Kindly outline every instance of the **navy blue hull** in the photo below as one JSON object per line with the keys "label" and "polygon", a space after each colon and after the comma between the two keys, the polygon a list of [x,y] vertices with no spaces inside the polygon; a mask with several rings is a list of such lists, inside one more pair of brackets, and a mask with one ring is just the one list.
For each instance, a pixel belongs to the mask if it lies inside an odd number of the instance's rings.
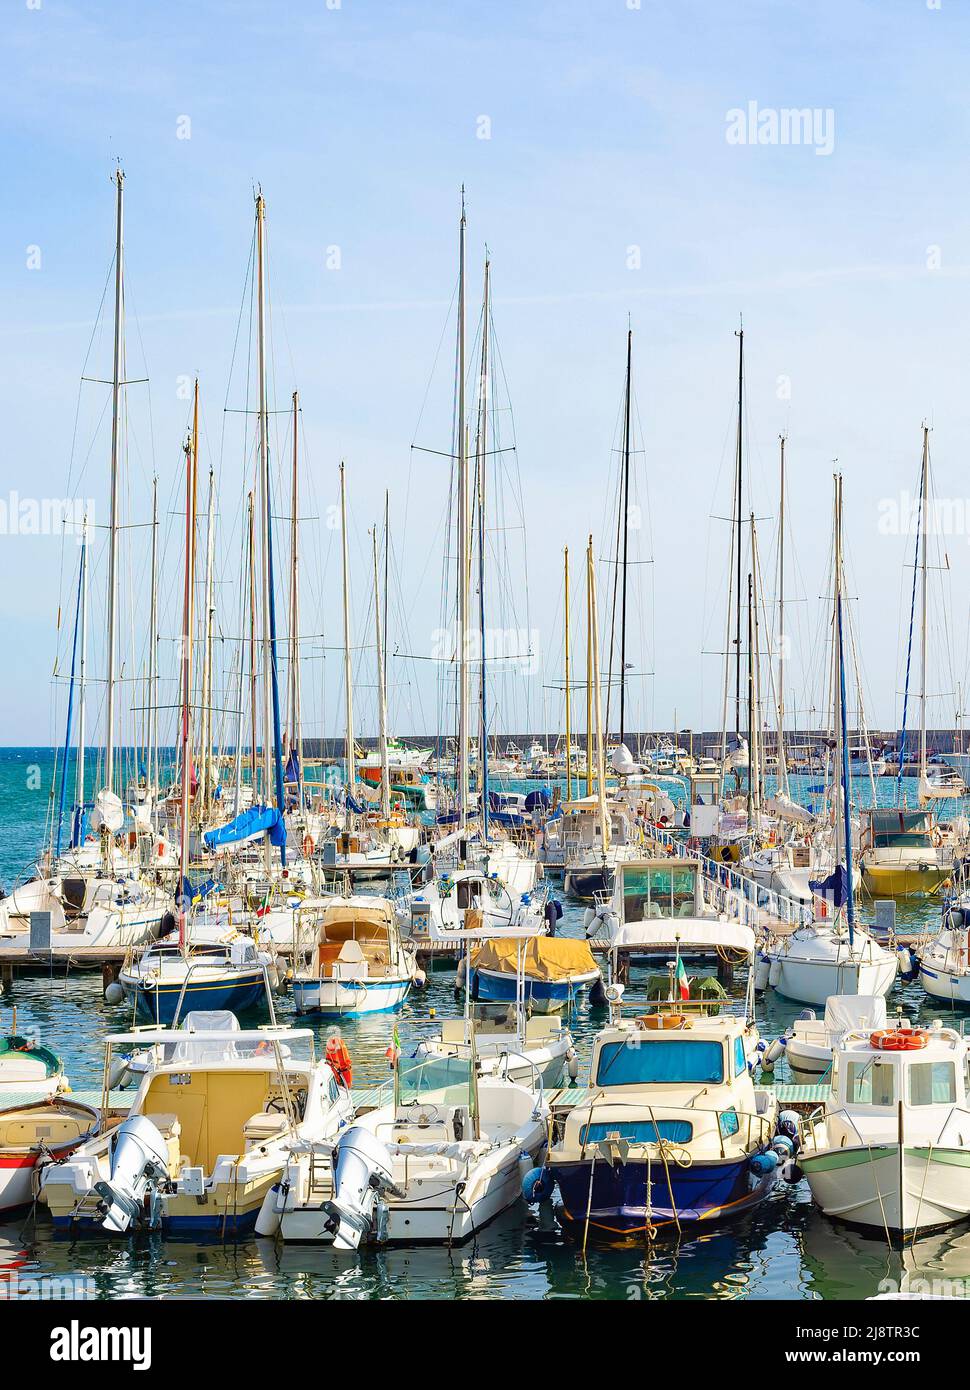
{"label": "navy blue hull", "polygon": [[647,1202],[647,1164],[638,1160],[612,1165],[598,1156],[593,1169],[592,1198],[590,1194],[591,1156],[582,1162],[548,1165],[559,1186],[565,1218],[585,1225],[588,1209],[590,1226],[616,1235],[642,1231],[648,1222],[656,1227],[675,1222],[687,1223],[732,1216],[762,1201],[776,1182],[775,1173],[763,1178],[751,1173],[748,1159],[680,1168],[672,1160],[667,1169],[659,1157],[650,1164],[651,1192]]}

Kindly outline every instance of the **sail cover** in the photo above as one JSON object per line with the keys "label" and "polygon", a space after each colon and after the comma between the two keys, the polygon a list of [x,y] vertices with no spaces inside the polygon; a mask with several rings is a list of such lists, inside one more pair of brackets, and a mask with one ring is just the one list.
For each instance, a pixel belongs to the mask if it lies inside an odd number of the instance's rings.
{"label": "sail cover", "polygon": [[247,842],[268,833],[272,844],[281,848],[285,843],[285,828],[281,814],[276,808],[257,806],[244,812],[226,824],[203,833],[203,841],[210,848]]}

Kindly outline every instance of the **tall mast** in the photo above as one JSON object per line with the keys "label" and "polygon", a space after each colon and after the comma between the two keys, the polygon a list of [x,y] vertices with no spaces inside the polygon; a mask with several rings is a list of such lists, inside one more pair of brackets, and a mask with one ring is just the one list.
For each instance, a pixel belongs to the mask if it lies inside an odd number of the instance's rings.
{"label": "tall mast", "polygon": [[256,198],[257,279],[258,320],[257,329],[259,444],[259,497],[262,537],[261,555],[263,702],[263,799],[268,803],[272,781],[272,723],[271,702],[272,660],[270,626],[270,570],[271,524],[269,483],[268,410],[267,404],[265,344],[265,204],[260,191]]}
{"label": "tall mast", "polygon": [[248,494],[248,536],[249,646],[250,718],[250,770],[253,800],[257,800],[258,754],[258,736],[257,732],[258,712],[256,642],[256,569],[255,546],[255,495],[251,490]]}
{"label": "tall mast", "polygon": [[566,757],[566,799],[571,801],[572,793],[571,725],[570,657],[569,558],[568,545],[564,549],[564,666]]}
{"label": "tall mast", "polygon": [[597,776],[597,790],[601,848],[604,854],[609,847],[609,825],[606,813],[606,783],[602,715],[602,707],[599,672],[597,610],[596,605],[596,590],[592,535],[588,537],[587,560],[587,579],[592,643],[592,676],[594,703]]}
{"label": "tall mast", "polygon": [[149,629],[148,708],[147,743],[147,783],[149,791],[157,788],[159,784],[157,761],[158,754],[157,737],[158,704],[157,699],[157,651],[158,643],[157,626],[157,544],[158,534],[157,477],[153,477],[152,494],[151,582]]}
{"label": "tall mast", "polygon": [[752,649],[750,658],[753,675],[753,695],[752,728],[749,746],[749,782],[753,790],[753,806],[756,826],[759,830],[762,805],[762,737],[759,600],[761,592],[761,583],[755,519],[753,512],[750,518],[752,594]]}
{"label": "tall mast", "polygon": [[469,593],[469,530],[467,468],[467,446],[465,424],[465,240],[466,226],[464,192],[462,188],[459,246],[458,332],[457,357],[457,416],[458,582],[459,690],[458,745],[459,776],[458,780],[459,814],[458,829],[463,834],[467,825],[469,790],[468,751],[469,721],[469,686],[467,661]]}
{"label": "tall mast", "polygon": [[490,264],[486,251],[484,275],[482,340],[477,441],[479,582],[479,615],[481,658],[480,699],[479,776],[479,798],[483,838],[487,841],[488,835],[489,793],[488,776],[485,591],[486,486],[488,379]]}
{"label": "tall mast", "polygon": [[302,812],[304,805],[304,785],[301,717],[300,626],[299,608],[298,503],[298,441],[299,407],[298,392],[294,391],[292,396],[293,418],[292,498],[291,539],[291,606],[290,619],[291,641],[290,664],[290,694],[291,698],[290,721],[290,743],[296,754],[297,770],[298,801]]}
{"label": "tall mast", "polygon": [[927,773],[926,685],[927,645],[927,539],[928,531],[927,520],[929,504],[928,475],[928,441],[929,427],[924,423],[921,474],[921,486],[923,501],[921,512],[921,534],[920,538],[921,556],[920,566],[921,572],[920,698],[921,719],[920,730],[920,773],[921,787],[925,784]]}
{"label": "tall mast", "polygon": [[[241,809],[242,777],[242,753],[244,702],[245,658],[245,638],[241,626],[238,653],[239,666],[238,671],[234,763],[234,815],[239,816]],[[243,547],[242,561],[243,567],[241,590],[241,622],[245,623],[247,614],[249,586],[249,532],[247,527],[247,535]],[[248,499],[250,518],[252,509],[252,495],[250,492]]]}
{"label": "tall mast", "polygon": [[[346,722],[345,731],[346,788],[348,797],[352,796],[356,780],[355,743],[354,737],[349,596],[349,572],[345,466],[341,461],[340,468],[341,528],[342,540],[344,655]],[[351,812],[348,804],[347,819],[349,825]]]}
{"label": "tall mast", "polygon": [[209,805],[212,732],[211,708],[212,704],[213,619],[214,615],[213,588],[214,542],[214,473],[210,466],[208,482],[205,589],[204,593],[205,613],[204,656],[202,690],[202,755],[199,814],[200,818],[206,814]]}
{"label": "tall mast", "polygon": [[[836,518],[835,559],[836,563],[835,606],[837,681],[839,716],[836,733],[842,795],[836,811],[836,866],[841,864],[840,840],[844,849],[847,880],[847,920],[850,949],[853,943],[855,910],[854,906],[851,816],[851,791],[847,725],[842,578],[842,475],[836,476]],[[841,820],[841,838],[839,832],[839,820]]]}
{"label": "tall mast", "polygon": [[620,684],[620,723],[619,736],[621,745],[625,742],[626,629],[627,621],[628,540],[629,536],[630,441],[631,417],[632,328],[628,328],[624,420],[623,520],[621,625]]}
{"label": "tall mast", "polygon": [[736,667],[735,692],[735,733],[740,735],[741,687],[741,597],[743,536],[742,532],[743,478],[743,360],[744,326],[735,332],[739,342],[738,375],[738,405],[736,451],[735,504],[736,537],[735,541],[736,593],[735,663]]}
{"label": "tall mast", "polygon": [[748,577],[748,768],[746,805],[747,827],[750,832],[754,827],[755,790],[754,792],[756,756],[754,751],[755,701],[754,687],[753,576],[749,570]]}
{"label": "tall mast", "polygon": [[79,709],[76,772],[76,801],[82,817],[85,797],[86,698],[87,628],[88,586],[88,517],[85,513],[82,546],[81,618],[80,641],[79,686]]}
{"label": "tall mast", "polygon": [[[194,437],[185,444],[186,478],[186,513],[181,676],[182,705],[181,716],[181,789],[179,913],[179,947],[184,950],[186,943],[186,912],[187,904],[186,875],[188,864],[191,768],[190,725],[192,665],[194,563],[196,451]],[[198,394],[196,382],[196,420]]]}
{"label": "tall mast", "polygon": [[385,662],[382,627],[381,602],[381,593],[379,579],[377,545],[377,529],[375,524],[372,534],[375,608],[375,621],[379,726],[379,748],[381,767],[381,812],[383,820],[388,821],[390,817],[390,792],[385,695]]}
{"label": "tall mast", "polygon": [[593,760],[594,745],[593,726],[593,643],[592,598],[588,558],[587,553],[586,597],[587,622],[586,641],[586,796],[592,795],[594,781]]}
{"label": "tall mast", "polygon": [[785,449],[786,439],[784,433],[780,437],[780,496],[779,519],[778,600],[778,682],[777,703],[778,781],[779,788],[786,796],[789,792],[789,787],[784,730],[785,629],[784,624],[785,578],[784,563],[785,541],[785,504],[786,500]]}
{"label": "tall mast", "polygon": [[108,631],[106,715],[105,786],[112,792],[114,779],[116,667],[119,465],[119,442],[120,398],[122,382],[124,288],[123,273],[123,196],[124,172],[119,168],[115,172],[116,192],[116,231],[114,333],[112,387],[111,471],[110,482],[109,549],[107,611]]}

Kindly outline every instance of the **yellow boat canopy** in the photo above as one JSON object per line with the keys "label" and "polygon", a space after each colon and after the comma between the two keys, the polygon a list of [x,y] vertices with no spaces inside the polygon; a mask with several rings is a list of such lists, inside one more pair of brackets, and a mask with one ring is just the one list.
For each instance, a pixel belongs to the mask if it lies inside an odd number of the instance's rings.
{"label": "yellow boat canopy", "polygon": [[353,938],[359,941],[372,940],[387,941],[393,920],[390,904],[385,907],[365,906],[351,906],[344,902],[326,908],[321,926],[320,938],[330,942],[343,942]]}
{"label": "yellow boat canopy", "polygon": [[[554,982],[597,971],[598,967],[587,942],[571,938],[536,936],[524,941],[524,969],[531,978]],[[519,939],[488,939],[472,956],[472,966],[509,974],[516,974],[520,945]]]}

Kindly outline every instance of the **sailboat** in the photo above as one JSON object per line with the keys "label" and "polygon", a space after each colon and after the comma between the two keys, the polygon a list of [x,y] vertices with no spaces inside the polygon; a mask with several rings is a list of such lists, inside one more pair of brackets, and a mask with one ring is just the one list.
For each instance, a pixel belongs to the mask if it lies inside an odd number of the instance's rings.
{"label": "sailboat", "polygon": [[834,590],[833,633],[833,662],[835,706],[834,726],[836,735],[835,870],[826,879],[812,884],[818,913],[814,922],[794,928],[790,934],[770,936],[761,955],[768,964],[768,983],[781,994],[804,1003],[822,1005],[831,995],[885,996],[897,973],[897,958],[856,923],[854,895],[852,891],[853,853],[851,826],[851,779],[848,756],[843,603],[842,518],[842,477],[835,475],[833,570]]}
{"label": "sailboat", "polygon": [[[864,813],[864,832],[862,842],[862,869],[865,886],[873,897],[924,897],[937,892],[953,868],[953,848],[934,821],[933,802],[966,794],[962,780],[954,770],[943,765],[931,777],[927,754],[927,674],[928,544],[930,499],[929,458],[929,427],[924,425],[920,480],[917,556],[914,568],[899,767],[896,784],[896,807],[892,809],[872,809]],[[919,655],[920,746],[919,753],[918,807],[906,807],[902,794],[902,780],[906,762],[907,718],[909,695],[909,674],[914,639],[913,620],[918,586],[920,596]]]}

